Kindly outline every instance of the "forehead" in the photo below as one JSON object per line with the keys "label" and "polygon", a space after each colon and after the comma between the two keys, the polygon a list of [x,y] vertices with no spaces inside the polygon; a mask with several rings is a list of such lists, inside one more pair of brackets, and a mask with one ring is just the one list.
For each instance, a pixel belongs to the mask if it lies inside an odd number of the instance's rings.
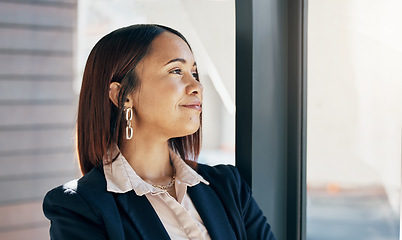
{"label": "forehead", "polygon": [[190,49],[186,42],[178,36],[172,33],[168,32],[163,32],[152,41],[150,54],[146,57],[150,60],[155,61],[162,64],[165,64],[172,59],[181,58],[185,59],[188,62],[192,64],[194,63],[194,59],[193,54]]}

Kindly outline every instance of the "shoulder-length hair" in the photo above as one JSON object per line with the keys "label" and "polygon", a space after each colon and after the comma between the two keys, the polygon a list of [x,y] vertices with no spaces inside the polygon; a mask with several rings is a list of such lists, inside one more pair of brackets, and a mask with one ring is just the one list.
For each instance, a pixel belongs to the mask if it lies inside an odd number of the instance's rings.
{"label": "shoulder-length hair", "polygon": [[[77,121],[77,147],[79,160],[81,171],[84,175],[90,171],[93,167],[102,166],[104,157],[108,154],[108,150],[112,148],[114,144],[119,144],[122,138],[125,125],[124,118],[122,118],[124,104],[127,99],[127,96],[140,88],[141,81],[136,75],[134,70],[138,64],[151,50],[151,43],[157,36],[166,31],[175,34],[185,41],[191,50],[191,48],[184,36],[177,31],[168,27],[154,24],[138,24],[118,29],[106,35],[94,46],[88,58],[84,72],[79,101]],[[169,146],[174,150],[185,160],[196,160],[199,154],[201,142],[201,124],[200,127],[194,134],[170,139]],[[118,106],[114,105],[109,98],[109,87],[111,82],[117,82],[121,84]]]}

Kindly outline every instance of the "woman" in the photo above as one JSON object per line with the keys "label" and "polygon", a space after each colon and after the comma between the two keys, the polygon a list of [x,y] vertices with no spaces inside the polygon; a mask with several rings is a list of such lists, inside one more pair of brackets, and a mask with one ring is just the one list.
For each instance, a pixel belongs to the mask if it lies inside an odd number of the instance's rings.
{"label": "woman", "polygon": [[188,160],[198,158],[201,134],[202,86],[198,80],[197,68],[191,48],[184,37],[174,29],[159,25],[133,25],[113,32],[102,38],[93,49],[87,61],[80,95],[77,126],[78,153],[83,177],[52,190],[45,197],[43,207],[46,217],[51,220],[50,234],[52,239],[109,239],[114,240],[133,239],[275,239],[266,220],[251,195],[251,191],[234,167],[225,165],[211,167]]}

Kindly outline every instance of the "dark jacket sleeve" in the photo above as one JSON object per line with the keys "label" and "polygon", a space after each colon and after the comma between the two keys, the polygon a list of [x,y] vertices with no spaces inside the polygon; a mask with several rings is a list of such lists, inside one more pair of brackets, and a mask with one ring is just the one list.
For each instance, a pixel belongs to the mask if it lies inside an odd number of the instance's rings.
{"label": "dark jacket sleeve", "polygon": [[262,211],[257,204],[252,195],[251,189],[241,176],[238,171],[236,167],[230,167],[236,180],[239,185],[242,210],[245,227],[246,229],[247,239],[251,239],[272,240],[276,240],[271,230],[270,226],[267,222],[267,220]]}
{"label": "dark jacket sleeve", "polygon": [[93,212],[86,201],[73,189],[61,186],[54,189],[47,193],[44,199],[43,206],[43,210],[46,217],[51,221],[50,234],[50,239],[61,240],[72,240],[96,239],[98,240],[107,239],[101,218]]}
{"label": "dark jacket sleeve", "polygon": [[205,168],[206,175],[205,176],[220,198],[225,208],[234,230],[242,228],[246,231],[242,233],[238,232],[237,237],[242,239],[245,238],[252,240],[275,240],[274,234],[272,233],[270,225],[267,222],[267,220],[262,211],[257,204],[252,195],[251,189],[241,176],[236,167],[229,165],[217,165],[217,166]]}

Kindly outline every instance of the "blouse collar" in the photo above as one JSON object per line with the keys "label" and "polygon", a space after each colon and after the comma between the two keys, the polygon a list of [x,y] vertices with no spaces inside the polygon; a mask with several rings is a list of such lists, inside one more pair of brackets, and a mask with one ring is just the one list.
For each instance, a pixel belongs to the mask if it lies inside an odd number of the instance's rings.
{"label": "blouse collar", "polygon": [[[157,193],[164,192],[164,190],[159,189],[144,181],[133,169],[125,158],[116,147],[116,148],[113,152],[112,156],[119,155],[112,163],[105,163],[107,162],[105,157],[103,167],[107,184],[107,192],[124,193],[133,190],[139,196],[149,193]],[[170,148],[169,152],[172,163],[176,171],[176,181],[179,181],[189,187],[195,186],[201,182],[209,186],[209,182],[207,181],[183,161],[179,155]]]}

